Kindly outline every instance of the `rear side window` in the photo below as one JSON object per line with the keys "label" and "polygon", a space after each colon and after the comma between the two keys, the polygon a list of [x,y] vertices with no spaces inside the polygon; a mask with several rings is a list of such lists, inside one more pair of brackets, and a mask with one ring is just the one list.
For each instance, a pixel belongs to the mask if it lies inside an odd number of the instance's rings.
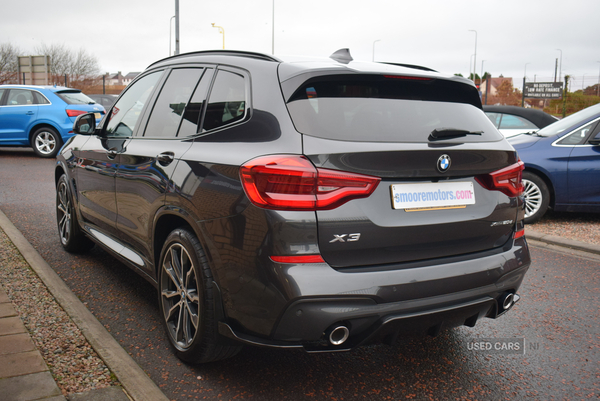
{"label": "rear side window", "polygon": [[479,135],[461,137],[460,142],[498,141],[503,138],[480,108],[480,102],[476,89],[458,82],[424,78],[372,75],[339,75],[313,78],[308,80],[295,91],[287,103],[290,114],[297,130],[307,135],[336,140],[382,142],[427,142],[432,130],[449,129],[466,130],[470,132],[483,132]]}
{"label": "rear side window", "polygon": [[598,123],[598,120],[596,120],[583,126],[577,129],[571,133],[565,136],[565,137],[556,143],[559,145],[581,145],[585,144],[586,140],[590,133]]}
{"label": "rear side window", "polygon": [[205,71],[188,104],[184,111],[181,122],[181,123],[177,137],[185,137],[197,134],[203,105],[206,99],[209,86],[211,82],[214,70],[208,67]]}
{"label": "rear side window", "polygon": [[246,104],[247,102],[246,85],[244,76],[236,73],[224,70],[218,70],[209,98],[203,125],[203,131],[207,131],[239,121],[243,120],[246,114]]}
{"label": "rear side window", "polygon": [[36,104],[50,104],[50,103],[47,98],[40,93],[36,92],[33,92],[33,94]]}
{"label": "rear side window", "polygon": [[184,114],[189,118],[195,119],[195,123],[198,124],[199,113],[190,113],[190,109],[194,109],[194,104],[190,103],[192,95],[199,81],[203,71],[200,67],[191,69],[177,69],[172,71],[162,89],[154,106],[145,131],[144,137],[175,137]]}
{"label": "rear side window", "polygon": [[499,129],[531,129],[536,130],[539,128],[529,121],[521,117],[513,115],[507,114],[503,114],[500,124]]}
{"label": "rear side window", "polygon": [[498,128],[501,120],[502,115],[499,113],[489,112],[485,112],[486,115],[494,125],[497,129]]}
{"label": "rear side window", "polygon": [[68,104],[72,105],[85,104],[91,104],[95,103],[91,98],[79,91],[62,91],[58,92],[55,92],[56,95]]}

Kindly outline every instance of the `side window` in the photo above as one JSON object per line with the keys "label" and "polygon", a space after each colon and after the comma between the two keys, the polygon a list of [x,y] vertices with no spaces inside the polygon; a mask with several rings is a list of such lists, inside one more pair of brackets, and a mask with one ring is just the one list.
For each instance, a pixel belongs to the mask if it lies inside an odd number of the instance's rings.
{"label": "side window", "polygon": [[246,88],[245,79],[242,75],[223,70],[219,70],[209,97],[202,130],[206,131],[220,127],[244,119],[246,112]]}
{"label": "side window", "polygon": [[41,94],[37,92],[33,92],[33,95],[35,100],[35,104],[50,104],[50,102]]}
{"label": "side window", "polygon": [[6,89],[0,89],[0,106],[4,105],[2,103],[2,101],[1,103],[5,90]]}
{"label": "side window", "polygon": [[500,123],[501,115],[502,114],[490,112],[485,112],[486,115],[497,129]]}
{"label": "side window", "polygon": [[11,89],[8,98],[7,105],[30,105],[35,104],[34,98],[33,96],[33,92],[29,90],[17,89]]}
{"label": "side window", "polygon": [[198,126],[203,104],[205,102],[209,86],[212,80],[214,70],[207,68],[190,101],[185,109],[177,137],[185,137],[197,134],[198,132]]}
{"label": "side window", "polygon": [[145,76],[133,84],[122,96],[112,109],[109,120],[106,126],[106,136],[128,137],[132,136],[144,106],[161,76],[163,72],[159,71]]}
{"label": "side window", "polygon": [[529,121],[523,118],[513,115],[508,114],[504,114],[500,123],[499,129],[529,129],[536,130],[539,128]]}
{"label": "side window", "polygon": [[[146,137],[175,137],[177,133],[182,117],[186,112],[189,107],[193,107],[190,100],[204,69],[199,68],[189,69],[176,69],[171,72],[163,87],[153,108],[144,135]],[[198,123],[197,114],[195,124]]]}
{"label": "side window", "polygon": [[598,121],[594,121],[583,126],[577,129],[564,137],[559,141],[555,144],[562,145],[579,145],[584,144],[587,137],[590,132],[594,127]]}

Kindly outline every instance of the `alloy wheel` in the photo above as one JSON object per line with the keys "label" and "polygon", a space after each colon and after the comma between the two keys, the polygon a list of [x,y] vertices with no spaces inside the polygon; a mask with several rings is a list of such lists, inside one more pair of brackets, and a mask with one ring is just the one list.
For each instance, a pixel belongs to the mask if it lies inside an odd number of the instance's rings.
{"label": "alloy wheel", "polygon": [[542,193],[540,189],[534,182],[524,179],[523,178],[524,189],[525,213],[525,217],[528,218],[534,215],[539,211],[542,204]]}
{"label": "alloy wheel", "polygon": [[176,346],[183,350],[187,349],[192,343],[199,328],[199,300],[198,283],[195,266],[186,248],[181,243],[174,243],[168,249],[162,262],[161,289],[161,299],[165,321],[170,335]]}
{"label": "alloy wheel", "polygon": [[70,199],[67,188],[67,184],[64,182],[60,182],[58,190],[58,197],[59,201],[57,206],[58,222],[59,231],[60,239],[63,245],[67,244],[71,237],[71,204]]}
{"label": "alloy wheel", "polygon": [[35,145],[39,152],[45,155],[51,154],[55,149],[57,145],[57,141],[55,136],[51,132],[43,131],[36,136],[35,141]]}

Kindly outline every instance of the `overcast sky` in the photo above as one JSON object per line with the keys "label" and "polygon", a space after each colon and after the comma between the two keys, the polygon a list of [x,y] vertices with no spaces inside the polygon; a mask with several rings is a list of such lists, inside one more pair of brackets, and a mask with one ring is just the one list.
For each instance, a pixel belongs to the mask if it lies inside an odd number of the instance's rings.
{"label": "overcast sky", "polygon": [[[180,18],[180,52],[223,48],[223,37],[211,23],[225,28],[225,49],[271,53],[273,8],[274,3],[274,38],[275,56],[304,55],[326,57],[340,48],[349,48],[354,59],[385,61],[424,65],[442,72],[469,74],[476,49],[476,70],[479,75],[482,69],[496,76],[514,77],[516,87],[521,87],[526,69],[527,81],[549,82],[554,79],[555,60],[562,58],[562,75],[569,74],[575,78],[570,88],[577,89],[598,83],[600,78],[600,1],[596,0],[359,0],[179,0]],[[106,0],[102,1],[62,0],[0,0],[0,43],[10,43],[17,46],[26,54],[32,54],[38,44],[62,44],[76,51],[83,47],[97,58],[102,72],[123,72],[142,71],[153,62],[169,55],[169,39],[171,35],[171,52],[175,50],[175,20],[170,33],[170,19],[175,13],[175,0]]]}

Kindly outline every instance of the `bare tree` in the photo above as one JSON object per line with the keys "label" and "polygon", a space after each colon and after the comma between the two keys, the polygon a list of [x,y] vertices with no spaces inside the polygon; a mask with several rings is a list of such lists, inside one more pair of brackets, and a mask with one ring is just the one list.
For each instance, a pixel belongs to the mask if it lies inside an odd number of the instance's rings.
{"label": "bare tree", "polygon": [[98,75],[100,70],[96,57],[87,53],[83,48],[76,52],[69,49],[63,44],[55,44],[49,45],[43,44],[35,48],[35,52],[41,55],[50,55],[50,71],[52,75],[59,76],[70,75],[72,80],[79,80],[93,77]]}
{"label": "bare tree", "polygon": [[88,77],[95,76],[99,75],[100,70],[98,64],[97,58],[95,56],[87,54],[87,52],[82,48],[75,54],[73,59],[72,66],[71,74],[84,77]]}
{"label": "bare tree", "polygon": [[17,66],[18,60],[18,56],[22,54],[19,48],[9,43],[2,43],[0,46],[0,84],[11,83],[16,82],[18,70]]}

